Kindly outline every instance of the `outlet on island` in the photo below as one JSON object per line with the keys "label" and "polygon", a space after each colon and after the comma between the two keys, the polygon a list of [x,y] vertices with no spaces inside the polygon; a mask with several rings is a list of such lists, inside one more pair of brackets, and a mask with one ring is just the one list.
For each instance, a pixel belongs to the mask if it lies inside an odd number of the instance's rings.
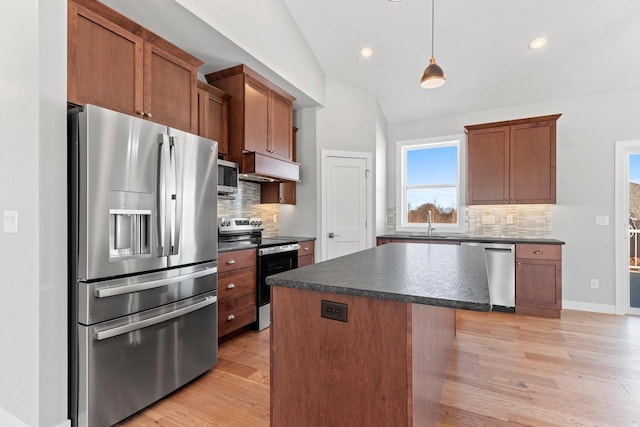
{"label": "outlet on island", "polygon": [[343,322],[348,322],[348,305],[346,304],[324,300],[321,300],[321,317],[324,318],[335,320]]}

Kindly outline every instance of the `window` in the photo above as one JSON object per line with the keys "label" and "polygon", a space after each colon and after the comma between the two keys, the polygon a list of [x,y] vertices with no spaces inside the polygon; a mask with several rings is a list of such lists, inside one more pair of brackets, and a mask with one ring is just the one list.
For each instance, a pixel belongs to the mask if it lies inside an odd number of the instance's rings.
{"label": "window", "polygon": [[462,174],[461,167],[461,146],[462,136],[456,136],[406,141],[399,141],[397,150],[398,160],[399,181],[397,209],[397,229],[408,231],[426,231],[428,224],[429,210],[431,212],[432,226],[440,231],[462,231],[464,222],[463,213],[460,208],[463,200],[460,182]]}

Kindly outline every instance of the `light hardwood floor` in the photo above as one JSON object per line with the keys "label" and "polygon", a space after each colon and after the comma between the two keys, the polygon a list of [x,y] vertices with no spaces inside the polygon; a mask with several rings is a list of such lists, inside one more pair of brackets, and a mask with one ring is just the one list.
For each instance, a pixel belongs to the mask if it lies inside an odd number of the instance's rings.
{"label": "light hardwood floor", "polygon": [[[542,319],[502,313],[482,313],[458,311],[457,333],[441,401],[439,426],[640,426],[640,317],[606,315],[564,310],[561,319]],[[269,330],[261,332],[248,332],[221,345],[217,367],[177,392],[124,421],[118,426],[211,426],[230,427],[269,426]]]}

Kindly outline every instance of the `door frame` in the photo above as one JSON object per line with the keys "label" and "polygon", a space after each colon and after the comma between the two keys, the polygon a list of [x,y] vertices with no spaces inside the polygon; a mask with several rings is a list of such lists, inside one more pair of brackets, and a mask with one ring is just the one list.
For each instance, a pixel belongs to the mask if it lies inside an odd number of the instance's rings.
{"label": "door frame", "polygon": [[640,154],[640,140],[615,141],[615,243],[615,256],[614,260],[615,280],[615,300],[616,314],[622,315],[629,314],[640,314],[640,309],[630,307],[630,283],[628,259],[629,255],[629,242],[627,237],[629,208],[628,178],[629,174],[629,154]]}
{"label": "door frame", "polygon": [[327,214],[326,210],[328,194],[327,175],[327,158],[332,157],[351,158],[364,159],[366,162],[366,225],[366,247],[370,249],[373,245],[373,235],[375,228],[373,221],[373,213],[374,203],[373,188],[371,176],[373,169],[373,154],[369,152],[361,152],[333,150],[321,149],[321,168],[320,217],[320,247],[321,261],[326,260],[328,255],[328,245]]}

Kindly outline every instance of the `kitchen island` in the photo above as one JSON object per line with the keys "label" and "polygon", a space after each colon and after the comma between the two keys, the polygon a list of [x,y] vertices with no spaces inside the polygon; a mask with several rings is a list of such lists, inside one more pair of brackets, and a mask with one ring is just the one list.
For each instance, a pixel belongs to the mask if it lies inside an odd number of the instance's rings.
{"label": "kitchen island", "polygon": [[434,425],[438,415],[439,403],[455,331],[455,309],[490,311],[489,294],[484,253],[480,248],[448,245],[424,245],[393,243],[268,277],[266,282],[272,286],[271,367],[271,425],[284,426],[314,425],[418,426]]}

